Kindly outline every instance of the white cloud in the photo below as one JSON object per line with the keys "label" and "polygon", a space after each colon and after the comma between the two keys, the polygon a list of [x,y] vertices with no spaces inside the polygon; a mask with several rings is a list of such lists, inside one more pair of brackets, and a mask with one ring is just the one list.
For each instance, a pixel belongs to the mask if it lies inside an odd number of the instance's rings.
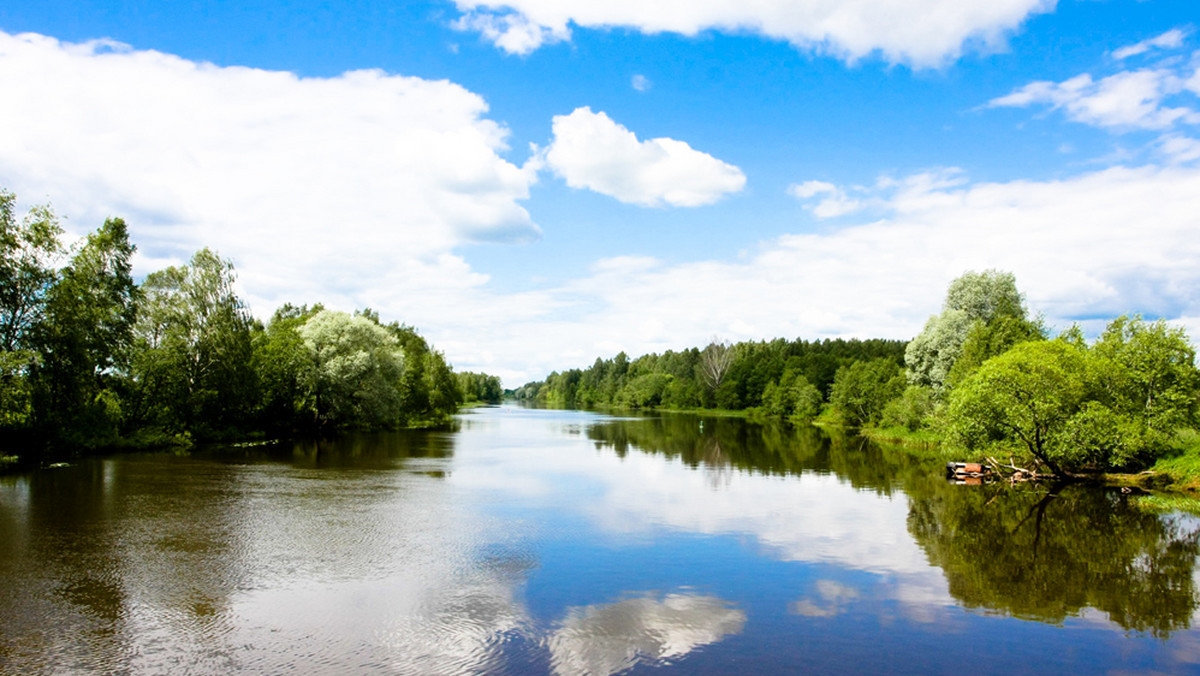
{"label": "white cloud", "polygon": [[[468,294],[486,281],[450,251],[464,242],[484,240],[529,240],[540,234],[523,205],[537,173],[504,160],[506,129],[488,118],[484,99],[454,83],[391,75],[378,71],[353,71],[331,78],[301,78],[289,73],[198,63],[155,51],[139,51],[107,40],[69,45],[44,36],[0,34],[0,81],[5,82],[5,103],[0,110],[0,183],[27,201],[51,200],[73,227],[90,230],[112,214],[129,220],[142,269],[184,259],[205,245],[236,261],[250,304],[267,314],[281,301],[324,302],[340,307],[380,306],[409,321],[426,321],[446,295]],[[508,303],[483,301],[482,305],[502,311]]]}
{"label": "white cloud", "polygon": [[1182,135],[1174,134],[1165,136],[1159,140],[1159,151],[1170,161],[1174,163],[1186,163],[1200,160],[1200,140]]}
{"label": "white cloud", "polygon": [[1185,91],[1185,82],[1175,72],[1165,69],[1142,69],[1133,71],[1124,71],[1096,81],[1088,74],[1083,74],[1059,83],[1039,81],[1028,84],[1007,95],[989,101],[991,106],[1025,107],[1037,104],[1045,104],[1064,111],[1069,118],[1075,121],[1096,126],[1123,129],[1144,129],[1161,130],[1170,128],[1180,122],[1200,124],[1200,113],[1189,107],[1170,107],[1164,104],[1167,98]]}
{"label": "white cloud", "polygon": [[[1035,81],[988,102],[991,107],[1026,107],[1036,105],[1047,105],[1056,110],[1062,110],[1070,120],[1082,123],[1122,131],[1138,129],[1167,130],[1181,123],[1199,124],[1200,117],[1193,94],[1200,94],[1200,60],[1163,59],[1154,67],[1121,71],[1097,79],[1087,72],[1061,82]],[[1176,50],[1182,47],[1187,30],[1174,29],[1155,37],[1114,51],[1112,56],[1119,61],[1157,49]]]}
{"label": "white cloud", "polygon": [[665,595],[661,600],[647,596],[611,603],[569,608],[561,627],[547,639],[555,674],[617,674],[632,668],[640,662],[654,664],[666,659],[678,660],[697,648],[721,641],[728,635],[741,633],[747,618],[745,612],[731,607],[720,598],[684,592]]}
{"label": "white cloud", "polygon": [[1175,28],[1155,37],[1124,47],[1114,50],[1112,54],[1113,58],[1121,60],[1146,53],[1154,49],[1176,49],[1182,46],[1184,38],[1189,34],[1183,29]]}
{"label": "white cloud", "polygon": [[727,194],[741,191],[746,179],[740,169],[694,149],[685,142],[667,138],[658,138],[639,141],[634,133],[609,118],[606,114],[582,107],[565,116],[555,116],[553,120],[553,141],[544,154],[546,165],[565,179],[570,187],[589,189],[615,198],[623,202],[645,206],[695,206],[711,204]]}
{"label": "white cloud", "polygon": [[643,92],[650,90],[653,86],[651,81],[645,76],[641,74],[635,74],[631,80],[631,85],[636,91]]}
{"label": "white cloud", "polygon": [[495,14],[483,12],[469,12],[452,24],[456,29],[480,32],[483,37],[510,54],[526,55],[544,45],[570,39],[570,32],[565,23],[554,26],[548,26],[536,24],[520,14],[513,13],[503,14]]}
{"label": "white cloud", "polygon": [[844,190],[830,183],[813,180],[798,184],[794,184],[788,188],[788,193],[800,200],[807,201],[819,196],[820,198],[815,205],[805,205],[813,214],[820,218],[827,218],[839,216],[855,212],[863,208],[864,204],[861,200],[850,198]]}
{"label": "white cloud", "polygon": [[[671,0],[656,2],[637,0],[611,0],[603,3],[584,0],[455,0],[459,9],[465,13],[464,28],[485,21],[484,37],[510,53],[523,54],[554,39],[570,37],[570,25],[589,28],[628,27],[648,34],[671,32],[691,36],[704,31],[749,32],[791,43],[799,48],[830,54],[851,61],[877,53],[891,63],[905,63],[921,67],[939,65],[960,55],[969,44],[994,49],[1001,47],[1005,36],[1033,14],[1052,11],[1057,0],[994,0],[987,2],[963,2],[959,0],[914,0],[902,3],[891,0],[762,0],[746,3],[732,3],[725,0]],[[537,26],[541,32],[533,32],[525,26]],[[510,24],[515,37],[503,28]]]}
{"label": "white cloud", "polygon": [[632,356],[706,344],[713,334],[732,340],[785,338],[866,337],[911,338],[939,307],[949,282],[966,271],[993,268],[1013,271],[1033,310],[1044,313],[1052,326],[1064,329],[1076,320],[1133,313],[1177,319],[1190,328],[1200,323],[1200,241],[1200,168],[1181,165],[1168,167],[1112,168],[1056,181],[969,182],[960,171],[937,172],[881,181],[870,198],[881,217],[821,233],[787,235],[765,242],[738,258],[671,264],[652,259],[624,259],[596,266],[583,276],[545,292],[574,313],[570,320],[545,316],[506,324],[489,335],[499,362],[512,369],[503,375],[514,385],[564,368],[588,366],[594,359],[624,350]]}

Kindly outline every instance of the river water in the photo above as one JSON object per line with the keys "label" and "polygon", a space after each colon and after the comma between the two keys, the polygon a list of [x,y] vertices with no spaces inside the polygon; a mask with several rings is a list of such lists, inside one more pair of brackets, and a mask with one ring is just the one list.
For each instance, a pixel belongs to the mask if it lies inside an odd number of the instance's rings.
{"label": "river water", "polygon": [[1149,509],[1134,496],[1095,488],[962,486],[945,482],[938,467],[853,436],[681,414],[626,419],[582,412],[495,407],[465,413],[452,431],[349,435],[328,441],[204,449],[187,454],[114,455],[0,478],[0,674],[261,674],[964,673],[1200,673],[1197,568],[1200,519],[1184,513]]}

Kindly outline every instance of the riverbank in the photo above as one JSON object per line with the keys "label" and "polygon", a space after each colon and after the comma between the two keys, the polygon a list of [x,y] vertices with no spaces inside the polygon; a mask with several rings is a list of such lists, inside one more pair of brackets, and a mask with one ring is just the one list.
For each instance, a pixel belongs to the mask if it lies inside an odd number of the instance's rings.
{"label": "riverbank", "polygon": [[[1180,434],[1170,455],[1159,459],[1144,471],[1133,473],[1108,472],[1086,476],[1097,481],[1110,485],[1176,493],[1188,496],[1200,495],[1200,433],[1185,432]],[[905,428],[860,428],[859,434],[877,442],[900,444],[908,451],[914,455],[932,460],[975,462],[985,462],[986,458],[981,454],[974,454],[963,449],[944,444],[935,433],[929,430],[912,431]]]}

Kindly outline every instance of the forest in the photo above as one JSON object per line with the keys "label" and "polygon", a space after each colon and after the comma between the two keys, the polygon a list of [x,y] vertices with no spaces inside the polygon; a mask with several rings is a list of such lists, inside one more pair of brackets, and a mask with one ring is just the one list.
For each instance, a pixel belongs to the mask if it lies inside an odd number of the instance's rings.
{"label": "forest", "polygon": [[350,314],[312,305],[279,307],[266,324],[252,317],[234,289],[234,265],[207,248],[196,252],[187,264],[153,272],[137,285],[130,271],[134,250],[125,221],[114,217],[70,247],[64,244],[64,229],[50,207],[35,207],[18,220],[13,193],[0,190],[0,456],[38,456],[100,449],[184,446],[201,441],[318,434],[334,430],[415,427],[441,424],[465,402],[498,401],[502,394],[498,377],[474,373],[454,373],[445,358],[411,327],[395,322],[385,323],[368,308]]}
{"label": "forest", "polygon": [[718,408],[783,419],[795,424],[814,422],[847,426],[948,448],[969,458],[1014,457],[1058,475],[1081,470],[1139,470],[1159,459],[1200,447],[1197,416],[1200,383],[1193,346],[1185,331],[1161,321],[1122,316],[1112,321],[1098,338],[1089,343],[1077,325],[1052,338],[1040,318],[1031,315],[1011,273],[989,270],[966,273],[950,284],[942,308],[911,341],[839,339],[729,343],[714,339],[707,347],[628,359],[624,352],[611,359],[597,359],[591,367],[552,373],[543,381],[526,384],[513,393],[517,398],[547,406],[681,409]]}

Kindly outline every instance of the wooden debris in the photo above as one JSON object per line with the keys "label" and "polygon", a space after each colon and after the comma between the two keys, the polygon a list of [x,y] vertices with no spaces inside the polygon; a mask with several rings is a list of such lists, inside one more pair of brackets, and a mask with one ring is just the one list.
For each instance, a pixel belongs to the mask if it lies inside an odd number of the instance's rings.
{"label": "wooden debris", "polygon": [[983,483],[984,478],[988,476],[990,471],[988,467],[978,463],[948,462],[946,468],[948,478],[958,484],[971,485],[979,485]]}

